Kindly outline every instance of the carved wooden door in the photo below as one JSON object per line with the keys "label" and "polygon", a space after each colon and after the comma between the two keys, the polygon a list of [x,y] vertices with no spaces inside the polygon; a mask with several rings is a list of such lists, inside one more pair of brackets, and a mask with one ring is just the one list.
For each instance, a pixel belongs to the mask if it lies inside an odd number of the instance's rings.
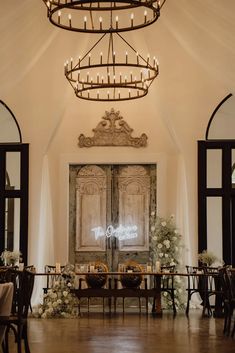
{"label": "carved wooden door", "polygon": [[86,165],[84,166],[72,166],[70,172],[70,261],[77,263],[85,263],[93,261],[102,261],[107,263],[110,270],[118,270],[118,263],[123,263],[130,258],[140,263],[145,263],[149,261],[149,214],[151,210],[155,210],[156,200],[155,196],[156,192],[156,165]]}

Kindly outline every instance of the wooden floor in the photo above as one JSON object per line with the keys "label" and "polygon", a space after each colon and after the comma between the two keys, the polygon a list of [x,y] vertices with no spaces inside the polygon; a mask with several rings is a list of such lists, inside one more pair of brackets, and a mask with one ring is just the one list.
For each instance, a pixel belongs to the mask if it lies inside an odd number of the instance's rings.
{"label": "wooden floor", "polygon": [[[82,317],[75,319],[41,319],[29,318],[29,337],[31,353],[157,353],[235,353],[235,340],[229,337],[225,337],[222,332],[223,328],[223,319],[205,318],[201,318],[201,310],[191,310],[189,318],[182,314],[178,313],[175,320],[171,313],[164,313],[162,318],[153,318],[150,313],[147,317],[145,314],[132,313],[111,315],[99,313],[82,314]],[[12,340],[10,353],[16,352],[15,347]]]}

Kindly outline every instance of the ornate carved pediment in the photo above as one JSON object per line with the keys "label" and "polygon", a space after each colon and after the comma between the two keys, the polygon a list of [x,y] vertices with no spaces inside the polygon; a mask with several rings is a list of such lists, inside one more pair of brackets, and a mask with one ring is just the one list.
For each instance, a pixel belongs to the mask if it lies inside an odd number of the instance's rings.
{"label": "ornate carved pediment", "polygon": [[78,139],[79,140],[78,145],[80,147],[107,146],[121,146],[144,147],[147,145],[147,135],[143,133],[140,137],[133,137],[131,136],[133,129],[124,121],[122,116],[120,116],[120,112],[118,111],[115,112],[113,107],[110,112],[105,111],[105,116],[103,116],[101,121],[98,124],[92,131],[94,132],[94,137],[87,137],[83,134],[80,135]]}

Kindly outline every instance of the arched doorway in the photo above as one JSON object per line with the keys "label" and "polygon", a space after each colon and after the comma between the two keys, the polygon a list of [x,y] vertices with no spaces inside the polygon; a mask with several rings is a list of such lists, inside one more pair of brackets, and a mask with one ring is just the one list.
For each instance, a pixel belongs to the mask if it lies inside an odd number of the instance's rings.
{"label": "arched doorway", "polygon": [[205,249],[212,251],[226,263],[235,266],[235,199],[234,176],[235,154],[235,97],[230,93],[220,102],[214,111],[209,121],[206,133],[206,139],[203,141],[198,141],[198,223],[199,239],[198,244],[199,252]]}

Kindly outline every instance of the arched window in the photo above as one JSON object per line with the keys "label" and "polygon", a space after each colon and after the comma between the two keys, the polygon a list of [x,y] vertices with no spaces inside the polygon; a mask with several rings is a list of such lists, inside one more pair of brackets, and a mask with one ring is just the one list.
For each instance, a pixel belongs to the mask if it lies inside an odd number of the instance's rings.
{"label": "arched window", "polygon": [[203,141],[198,141],[198,207],[199,251],[206,249],[212,251],[218,256],[224,260],[226,264],[231,264],[235,267],[235,170],[235,98],[233,94],[229,94],[220,102],[214,111],[209,121],[206,132],[206,139]]}
{"label": "arched window", "polygon": [[22,143],[22,137],[19,125],[14,115],[4,102],[0,101],[0,253],[5,249],[12,251],[13,250],[20,250],[22,254],[24,263],[27,263],[28,222],[28,144]]}

